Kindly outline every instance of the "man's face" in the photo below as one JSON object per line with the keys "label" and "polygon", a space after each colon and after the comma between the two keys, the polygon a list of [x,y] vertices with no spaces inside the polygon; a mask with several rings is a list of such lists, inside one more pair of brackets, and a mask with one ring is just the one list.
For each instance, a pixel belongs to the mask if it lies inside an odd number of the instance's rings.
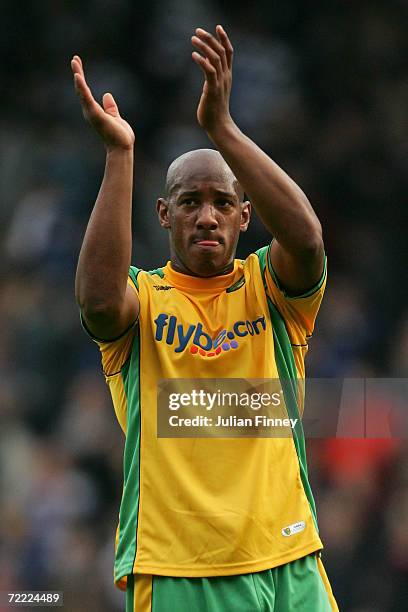
{"label": "man's face", "polygon": [[247,229],[250,216],[250,203],[241,201],[239,185],[229,169],[210,168],[203,173],[202,165],[198,168],[188,168],[176,178],[167,200],[159,199],[157,207],[161,225],[170,230],[170,247],[173,267],[180,272],[207,277],[226,273],[231,271],[240,232]]}

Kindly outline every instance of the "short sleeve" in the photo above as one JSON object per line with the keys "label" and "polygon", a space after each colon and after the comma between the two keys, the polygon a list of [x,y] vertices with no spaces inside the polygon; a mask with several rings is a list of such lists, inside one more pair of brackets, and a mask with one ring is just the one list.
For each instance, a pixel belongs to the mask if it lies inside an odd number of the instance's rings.
{"label": "short sleeve", "polygon": [[268,296],[272,301],[285,321],[288,332],[292,343],[299,346],[307,344],[307,339],[311,337],[313,333],[316,319],[325,290],[327,275],[327,257],[324,258],[324,267],[321,277],[317,283],[306,292],[296,296],[288,295],[280,285],[272,265],[270,255],[270,245],[258,251],[258,255],[263,273],[266,292]]}
{"label": "short sleeve", "polygon": [[[81,313],[81,324],[85,331],[99,347],[101,354],[102,365],[103,371],[106,377],[115,375],[121,371],[121,369],[128,359],[132,349],[133,343],[138,327],[138,319],[122,334],[118,337],[108,341],[97,338],[87,328]],[[130,274],[128,278],[128,283],[138,295],[138,290]]]}

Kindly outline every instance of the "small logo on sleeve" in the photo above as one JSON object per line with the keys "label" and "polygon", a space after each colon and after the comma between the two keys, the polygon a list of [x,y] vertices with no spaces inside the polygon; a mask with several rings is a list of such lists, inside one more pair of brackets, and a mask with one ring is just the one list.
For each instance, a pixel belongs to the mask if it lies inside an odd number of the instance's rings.
{"label": "small logo on sleeve", "polygon": [[304,530],[306,526],[305,522],[304,521],[300,521],[283,528],[281,532],[283,536],[288,537],[300,532]]}

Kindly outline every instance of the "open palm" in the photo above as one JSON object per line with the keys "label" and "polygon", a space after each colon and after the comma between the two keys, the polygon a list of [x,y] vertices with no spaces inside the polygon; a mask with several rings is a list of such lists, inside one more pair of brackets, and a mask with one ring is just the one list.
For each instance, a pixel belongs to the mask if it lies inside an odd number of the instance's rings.
{"label": "open palm", "polygon": [[98,133],[102,139],[107,149],[111,150],[116,148],[129,149],[133,148],[135,138],[133,130],[127,122],[121,117],[116,103],[111,93],[104,93],[101,106],[95,99],[86,81],[81,58],[76,54],[71,61],[71,66],[74,77],[75,88],[80,101],[84,117]]}

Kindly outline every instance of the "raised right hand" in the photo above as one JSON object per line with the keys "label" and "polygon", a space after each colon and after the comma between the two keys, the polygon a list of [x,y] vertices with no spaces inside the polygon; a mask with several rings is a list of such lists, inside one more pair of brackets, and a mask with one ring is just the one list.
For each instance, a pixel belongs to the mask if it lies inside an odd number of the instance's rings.
{"label": "raised right hand", "polygon": [[119,149],[129,150],[133,149],[135,138],[133,130],[127,122],[121,117],[116,103],[111,93],[105,93],[102,102],[102,106],[96,101],[86,81],[81,58],[76,54],[71,61],[71,67],[73,72],[75,88],[80,101],[84,117],[101,137],[108,151]]}

